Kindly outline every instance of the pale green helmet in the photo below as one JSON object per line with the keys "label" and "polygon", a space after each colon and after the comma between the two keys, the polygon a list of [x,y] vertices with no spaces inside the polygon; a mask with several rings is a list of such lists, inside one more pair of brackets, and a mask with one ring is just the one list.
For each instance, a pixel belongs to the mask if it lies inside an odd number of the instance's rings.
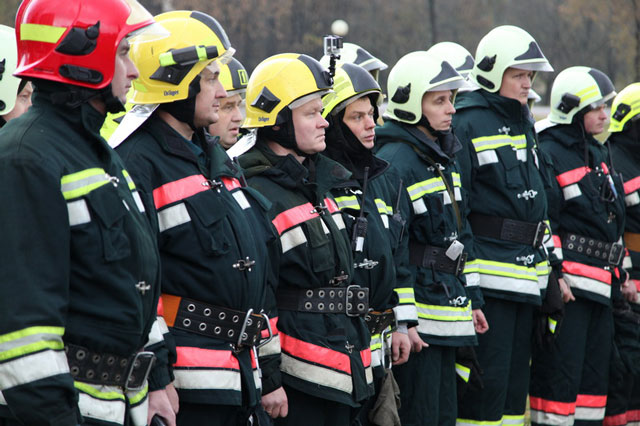
{"label": "pale green helmet", "polygon": [[370,73],[360,66],[348,63],[344,63],[337,66],[334,78],[333,92],[329,93],[323,97],[323,116],[325,117],[330,113],[337,114],[345,108],[351,103],[364,96],[373,95],[375,100],[374,107],[378,107],[382,104],[383,98],[380,86]]}
{"label": "pale green helmet", "polygon": [[450,42],[440,42],[430,47],[428,51],[449,62],[456,70],[460,74],[466,79],[474,67],[474,59],[469,51],[458,43]]}
{"label": "pale green helmet", "polygon": [[[377,81],[379,76],[379,72],[388,68],[388,65],[357,44],[344,42],[340,54],[340,58],[337,63],[352,63],[360,66],[369,72]],[[330,64],[330,57],[326,55],[320,59],[320,63],[326,68],[328,68]]]}
{"label": "pale green helmet", "polygon": [[547,119],[553,124],[570,124],[576,114],[586,108],[590,110],[598,107],[613,98],[616,94],[614,86],[609,77],[597,69],[581,66],[574,66],[566,69],[559,73],[555,79],[551,90],[550,111]]}
{"label": "pale green helmet", "polygon": [[17,47],[15,33],[14,29],[4,25],[0,25],[0,115],[5,115],[9,113],[14,109],[21,81],[21,79],[13,76],[12,73],[15,71],[17,63]]}
{"label": "pale green helmet", "polygon": [[554,70],[542,52],[534,38],[526,31],[516,26],[504,25],[493,29],[483,37],[477,47],[474,67],[471,73],[471,79],[482,88],[493,93],[498,92],[502,83],[503,74],[509,68],[513,68],[537,72],[541,71],[550,72]]}
{"label": "pale green helmet", "polygon": [[418,123],[422,115],[422,100],[424,93],[432,91],[452,90],[455,94],[458,89],[466,86],[465,80],[449,63],[430,52],[424,51],[415,51],[407,54],[398,60],[390,72],[387,84],[389,100],[384,116],[388,118],[410,124]]}
{"label": "pale green helmet", "polygon": [[640,117],[640,83],[636,82],[629,85],[622,90],[614,99],[611,109],[611,117],[609,129],[609,132],[620,132],[624,130],[626,123],[635,120]]}

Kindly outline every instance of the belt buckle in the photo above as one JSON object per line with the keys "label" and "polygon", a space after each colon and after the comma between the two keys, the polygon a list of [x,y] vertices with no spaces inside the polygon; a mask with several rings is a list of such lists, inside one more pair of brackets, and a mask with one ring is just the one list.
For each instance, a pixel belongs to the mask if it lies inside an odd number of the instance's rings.
{"label": "belt buckle", "polygon": [[545,232],[547,227],[545,223],[543,221],[539,221],[537,225],[535,234],[532,245],[536,249],[542,246],[544,241]]}
{"label": "belt buckle", "polygon": [[615,242],[617,243],[613,243],[611,249],[609,253],[608,260],[609,264],[614,266],[619,265],[624,255],[624,246],[620,243]]}
{"label": "belt buckle", "polygon": [[[154,352],[144,351],[140,351],[135,354],[130,364],[129,370],[124,385],[124,389],[131,391],[138,391],[143,388],[153,366],[156,358]],[[147,364],[142,379],[140,380],[139,376],[134,376],[134,371],[140,368],[145,361]]]}
{"label": "belt buckle", "polygon": [[237,342],[233,344],[232,345],[234,349],[235,354],[236,353],[240,352],[243,348],[244,345],[242,344],[243,336],[245,333],[247,327],[248,321],[248,320],[253,312],[253,308],[251,308],[246,312],[245,316],[241,329],[239,333]]}
{"label": "belt buckle", "polygon": [[[351,305],[351,310],[349,307],[350,303],[349,302],[350,297],[349,296],[350,290],[355,298],[355,291],[365,291],[365,296],[369,295],[368,294],[368,288],[364,288],[358,285],[350,285],[346,287],[345,298],[345,312],[347,316],[352,317],[357,317],[361,315],[358,311],[357,306],[356,308],[352,302]],[[367,300],[367,305],[364,307],[367,308],[368,302],[368,297]],[[354,312],[356,313],[351,313]]]}
{"label": "belt buckle", "polygon": [[258,345],[256,345],[257,350],[258,349],[264,346],[270,342],[273,338],[273,331],[270,322],[269,323],[269,318],[266,313],[262,312],[259,314],[265,319],[269,335],[267,339],[263,341],[260,341]]}
{"label": "belt buckle", "polygon": [[466,263],[468,255],[466,252],[460,255],[457,260],[456,269],[456,276],[458,276],[463,273]]}

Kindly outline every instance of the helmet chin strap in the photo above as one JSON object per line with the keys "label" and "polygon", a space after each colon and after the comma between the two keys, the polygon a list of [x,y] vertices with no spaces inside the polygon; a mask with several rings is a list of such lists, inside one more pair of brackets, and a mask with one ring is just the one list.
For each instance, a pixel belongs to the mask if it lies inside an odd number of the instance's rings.
{"label": "helmet chin strap", "polygon": [[454,153],[453,150],[455,146],[455,137],[451,129],[444,131],[435,130],[430,124],[428,120],[425,115],[422,115],[420,119],[416,125],[420,125],[425,127],[429,132],[439,143],[441,148],[444,153],[451,157]]}
{"label": "helmet chin strap", "polygon": [[195,117],[196,99],[197,95],[200,91],[200,76],[196,76],[189,85],[188,93],[188,97],[183,100],[160,104],[160,108],[170,114],[179,121],[188,124],[193,131],[197,130],[195,123]]}
{"label": "helmet chin strap", "polygon": [[258,129],[260,134],[266,139],[277,143],[283,147],[294,151],[297,155],[305,158],[311,155],[301,151],[298,146],[295,136],[295,132],[291,109],[286,106],[278,115],[275,125]]}

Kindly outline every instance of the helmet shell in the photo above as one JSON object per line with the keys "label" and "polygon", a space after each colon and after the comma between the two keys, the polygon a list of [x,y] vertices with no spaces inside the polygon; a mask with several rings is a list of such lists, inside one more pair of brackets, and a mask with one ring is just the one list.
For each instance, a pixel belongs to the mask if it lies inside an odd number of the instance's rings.
{"label": "helmet shell", "polygon": [[77,0],[24,0],[18,10],[16,20],[16,35],[18,54],[18,64],[14,75],[24,78],[36,78],[96,89],[104,88],[110,84],[114,76],[116,52],[121,41],[132,32],[153,24],[154,20],[150,13],[135,0],[103,0],[99,1]]}
{"label": "helmet shell", "polygon": [[228,95],[229,97],[239,93],[242,97],[245,94],[248,81],[248,76],[245,68],[236,58],[232,58],[228,63],[221,66],[220,71],[219,79]]}
{"label": "helmet shell", "polygon": [[332,88],[333,81],[327,70],[316,60],[305,54],[285,53],[269,57],[261,62],[255,69],[249,79],[246,95],[246,120],[243,127],[248,128],[257,128],[275,125],[280,112],[295,101],[303,97],[316,93],[320,95],[324,94]]}
{"label": "helmet shell", "polygon": [[378,107],[382,104],[383,98],[382,92],[379,85],[370,73],[360,66],[348,63],[344,63],[337,67],[334,79],[333,91],[323,97],[323,104],[324,108],[323,113],[324,118],[331,113],[335,114],[339,112],[352,102],[364,96],[371,95],[375,95],[375,106]]}
{"label": "helmet shell", "polygon": [[15,33],[13,28],[4,25],[0,25],[0,115],[4,115],[10,113],[14,108],[21,79],[12,75],[16,68],[17,60],[17,51]]}
{"label": "helmet shell", "polygon": [[623,131],[626,124],[627,123],[637,117],[640,112],[640,83],[636,82],[631,84],[626,87],[614,98],[611,109],[611,117],[609,129],[609,132],[619,132]]}

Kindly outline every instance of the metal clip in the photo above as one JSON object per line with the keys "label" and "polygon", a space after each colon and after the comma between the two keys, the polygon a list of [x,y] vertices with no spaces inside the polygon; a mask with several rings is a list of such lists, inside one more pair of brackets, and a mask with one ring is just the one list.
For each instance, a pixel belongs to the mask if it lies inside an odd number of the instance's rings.
{"label": "metal clip", "polygon": [[361,263],[356,263],[354,264],[354,268],[360,268],[369,270],[372,269],[379,264],[379,262],[365,258]]}
{"label": "metal clip", "polygon": [[346,281],[349,277],[349,275],[344,273],[344,271],[341,271],[341,275],[333,277],[329,282],[330,285],[335,286],[339,285],[341,282]]}
{"label": "metal clip", "polygon": [[262,312],[259,314],[265,319],[269,335],[267,339],[263,341],[262,341],[257,345],[256,346],[258,349],[264,346],[270,342],[273,338],[273,331],[271,325],[269,321],[269,318],[266,313]]}
{"label": "metal clip", "polygon": [[212,179],[208,179],[204,181],[201,184],[210,188],[210,189],[214,189],[219,193],[221,188],[225,185],[220,181],[217,181]]}
{"label": "metal clip", "polygon": [[244,319],[242,326],[242,327],[239,333],[237,342],[234,344],[232,344],[235,353],[236,353],[240,352],[243,348],[242,347],[242,342],[243,336],[245,333],[249,318],[253,312],[253,308],[250,308],[247,312]]}
{"label": "metal clip", "polygon": [[141,281],[136,284],[135,285],[136,289],[144,296],[146,292],[147,291],[151,289],[151,285],[146,283],[145,281]]}
{"label": "metal clip", "polygon": [[119,178],[115,176],[111,176],[108,174],[106,174],[107,179],[111,182],[114,187],[117,187],[120,180]]}
{"label": "metal clip", "polygon": [[[145,385],[156,358],[154,352],[145,351],[141,351],[136,353],[130,364],[129,370],[125,382],[124,389],[131,391],[140,391]],[[133,376],[133,372],[143,360],[148,362],[142,380]],[[134,386],[133,383],[139,383],[139,386]]]}
{"label": "metal clip", "polygon": [[320,204],[316,206],[312,206],[315,207],[309,212],[312,214],[317,214],[322,215],[327,210],[327,206],[323,204]]}
{"label": "metal clip", "polygon": [[253,259],[252,261],[248,256],[244,259],[241,259],[236,263],[231,266],[235,269],[237,269],[240,271],[247,270],[251,273],[252,267],[256,263]]}

